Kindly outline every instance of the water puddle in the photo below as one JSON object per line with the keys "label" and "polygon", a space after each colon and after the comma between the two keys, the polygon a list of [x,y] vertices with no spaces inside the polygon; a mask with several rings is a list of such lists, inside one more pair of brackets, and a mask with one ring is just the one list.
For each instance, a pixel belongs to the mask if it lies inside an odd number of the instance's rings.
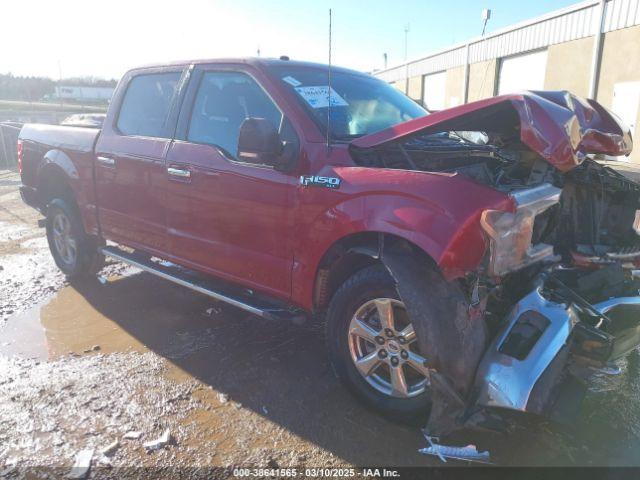
{"label": "water puddle", "polygon": [[[184,307],[185,292],[171,285],[144,274],[137,274],[131,276],[110,278],[105,284],[92,280],[80,285],[64,287],[50,299],[9,318],[1,331],[0,354],[43,359],[55,359],[68,354],[80,354],[98,351],[103,353],[133,351],[142,352],[152,349],[166,352],[168,358],[180,358],[207,346],[206,337],[200,330],[206,329],[204,311],[211,302],[187,292],[192,298],[188,309]],[[170,303],[174,308],[167,308]]]}
{"label": "water puddle", "polygon": [[0,354],[50,360],[69,354],[80,354],[95,351],[109,352],[130,350],[142,352],[146,349],[137,339],[87,301],[88,300],[73,287],[63,287],[53,298],[9,319],[6,326],[2,329],[2,343],[0,347]]}
{"label": "water puddle", "polygon": [[29,358],[48,359],[47,337],[43,326],[40,319],[42,305],[38,305],[31,308],[25,312],[14,316],[10,318],[0,332],[1,337],[0,346],[0,355],[13,356],[17,356]]}

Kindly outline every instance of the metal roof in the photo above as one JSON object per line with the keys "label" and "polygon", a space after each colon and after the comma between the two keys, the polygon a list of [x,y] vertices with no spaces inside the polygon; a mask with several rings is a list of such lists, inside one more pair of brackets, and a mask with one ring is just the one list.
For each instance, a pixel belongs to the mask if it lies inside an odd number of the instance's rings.
{"label": "metal roof", "polygon": [[[465,64],[467,44],[469,48],[469,63],[473,63],[507,56],[547,47],[547,46],[595,35],[598,30],[599,17],[598,12],[599,0],[588,0],[553,12],[503,28],[482,37],[476,37],[418,59],[409,60],[408,67],[403,63],[372,74],[388,82],[404,80],[407,68],[409,77],[441,71]],[[604,33],[640,24],[640,0],[606,0],[603,26]]]}

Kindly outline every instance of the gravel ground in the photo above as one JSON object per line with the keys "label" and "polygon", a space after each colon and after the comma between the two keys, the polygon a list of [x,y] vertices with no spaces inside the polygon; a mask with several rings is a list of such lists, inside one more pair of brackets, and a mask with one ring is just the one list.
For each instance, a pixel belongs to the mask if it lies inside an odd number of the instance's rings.
{"label": "gravel ground", "polygon": [[[161,435],[168,427],[177,442],[183,438],[185,428],[180,423],[192,409],[199,405],[192,395],[196,382],[175,383],[163,379],[164,364],[161,358],[151,353],[123,353],[107,355],[95,354],[82,357],[62,358],[49,362],[26,359],[0,357],[0,370],[4,372],[2,381],[3,399],[0,408],[0,438],[5,446],[13,437],[7,432],[13,432],[21,437],[19,444],[9,445],[2,453],[6,463],[30,467],[49,465],[55,467],[67,465],[81,449],[92,448],[99,452],[117,439],[121,444],[109,458],[98,455],[99,462],[110,464],[126,458],[132,459],[145,454],[143,443]],[[122,436],[131,431],[145,432],[143,436],[135,440],[124,440]],[[155,461],[164,461],[163,456],[155,456]]]}
{"label": "gravel ground", "polygon": [[23,204],[17,191],[19,179],[13,172],[0,171],[0,259],[0,323],[14,314],[42,301],[63,285],[64,277],[56,270],[52,260],[46,250],[46,241],[41,230],[34,227],[39,217],[39,213]]}

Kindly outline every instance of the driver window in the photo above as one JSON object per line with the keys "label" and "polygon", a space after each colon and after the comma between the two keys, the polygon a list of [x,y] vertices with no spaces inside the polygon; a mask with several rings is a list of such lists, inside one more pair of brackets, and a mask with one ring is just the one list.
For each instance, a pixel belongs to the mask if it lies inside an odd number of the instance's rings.
{"label": "driver window", "polygon": [[251,117],[268,119],[277,129],[281,126],[282,115],[275,105],[258,84],[248,75],[236,72],[206,72],[203,76],[193,107],[187,137],[188,141],[215,145],[233,159],[237,159],[237,148],[240,126],[245,119]]}

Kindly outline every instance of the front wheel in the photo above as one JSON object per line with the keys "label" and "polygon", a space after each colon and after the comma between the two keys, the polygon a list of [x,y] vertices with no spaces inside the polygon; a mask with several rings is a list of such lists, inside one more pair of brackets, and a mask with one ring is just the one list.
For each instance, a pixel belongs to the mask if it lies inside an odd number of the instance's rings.
{"label": "front wheel", "polygon": [[97,249],[98,245],[93,237],[88,236],[85,232],[77,209],[66,200],[60,199],[55,199],[50,202],[47,210],[46,225],[47,238],[50,250],[56,264],[65,275],[71,279],[87,275],[95,274],[104,264],[104,256],[98,253]]}
{"label": "front wheel", "polygon": [[393,280],[381,264],[358,271],[342,285],[335,294],[329,306],[327,317],[327,338],[330,361],[337,376],[357,396],[370,406],[395,420],[413,423],[426,421],[429,411],[429,373],[419,348],[413,326],[403,303],[398,296]]}

